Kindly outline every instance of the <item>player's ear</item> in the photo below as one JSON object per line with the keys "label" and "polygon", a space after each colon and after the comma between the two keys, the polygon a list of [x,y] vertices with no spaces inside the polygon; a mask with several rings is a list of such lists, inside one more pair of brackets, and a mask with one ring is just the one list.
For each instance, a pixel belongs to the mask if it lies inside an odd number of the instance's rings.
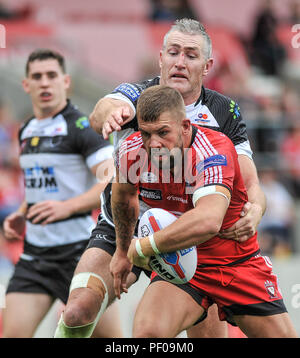
{"label": "player's ear", "polygon": [[206,62],[203,72],[203,76],[209,75],[208,74],[213,65],[213,58],[209,58]]}
{"label": "player's ear", "polygon": [[28,94],[29,92],[29,84],[27,78],[24,78],[22,81],[22,85],[25,92],[26,93]]}
{"label": "player's ear", "polygon": [[163,53],[161,49],[159,59],[159,67],[161,70],[162,64],[162,53]]}
{"label": "player's ear", "polygon": [[70,75],[66,74],[64,75],[64,79],[65,89],[68,90],[70,88],[71,84],[71,79]]}
{"label": "player's ear", "polygon": [[191,127],[191,123],[189,119],[187,118],[186,118],[182,120],[182,133],[185,135],[189,133]]}

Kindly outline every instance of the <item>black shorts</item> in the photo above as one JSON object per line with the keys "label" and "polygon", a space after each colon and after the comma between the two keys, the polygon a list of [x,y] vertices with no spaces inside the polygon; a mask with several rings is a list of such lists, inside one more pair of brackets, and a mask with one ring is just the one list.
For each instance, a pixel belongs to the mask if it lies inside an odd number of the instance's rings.
{"label": "black shorts", "polygon": [[[98,220],[97,224],[93,230],[91,234],[89,243],[86,249],[87,250],[90,248],[96,247],[101,249],[105,251],[112,256],[113,256],[116,249],[116,240],[115,229],[109,224],[107,222],[100,214]],[[137,266],[133,266],[132,271],[138,279],[142,271],[149,277],[152,273]]]}
{"label": "black shorts", "polygon": [[60,299],[65,305],[69,295],[69,289],[73,274],[79,259],[78,257],[71,260],[61,262],[45,260],[39,258],[35,258],[30,260],[21,258],[17,263],[13,275],[9,281],[6,293],[16,292],[29,293],[41,293],[46,294],[56,299]]}

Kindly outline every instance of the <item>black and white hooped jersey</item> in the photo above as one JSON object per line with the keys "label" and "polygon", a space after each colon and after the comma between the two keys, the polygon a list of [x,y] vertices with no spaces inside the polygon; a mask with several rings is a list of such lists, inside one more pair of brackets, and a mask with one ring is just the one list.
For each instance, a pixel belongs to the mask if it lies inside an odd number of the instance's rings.
{"label": "black and white hooped jersey", "polygon": [[[246,125],[242,117],[238,104],[230,98],[223,95],[213,90],[202,87],[201,94],[198,100],[194,103],[186,106],[186,116],[190,119],[191,123],[206,127],[223,133],[229,137],[233,143],[238,154],[244,154],[252,159],[252,152],[246,130]],[[105,97],[124,100],[129,103],[133,110],[136,111],[137,102],[140,95],[144,90],[154,85],[158,85],[160,81],[160,76],[139,83],[125,83],[121,84]],[[137,121],[136,116],[133,120],[123,126],[121,131],[113,133],[115,151],[129,135],[138,130]],[[102,212],[108,222],[112,224],[111,214],[110,199],[111,185],[108,185],[102,195],[101,206],[102,204]]]}
{"label": "black and white hooped jersey", "polygon": [[[186,116],[190,119],[191,123],[206,127],[223,133],[229,137],[235,146],[236,150],[238,154],[244,154],[252,158],[252,154],[246,130],[246,125],[241,115],[239,105],[230,98],[219,93],[213,90],[207,89],[202,86],[201,95],[195,103],[186,106]],[[160,77],[157,77],[144,81],[138,84],[124,83],[115,88],[112,93],[105,97],[120,99],[129,103],[135,112],[139,96],[146,88],[159,84]],[[127,137],[129,131],[133,132],[138,130],[136,116],[132,121],[124,125],[121,132],[114,132],[114,142],[119,144],[119,141],[125,136]]]}
{"label": "black and white hooped jersey", "polygon": [[[107,159],[112,157],[113,147],[92,129],[89,125],[88,118],[69,102],[64,109],[53,117],[40,120],[32,118],[21,127],[19,137],[21,149],[20,158],[20,164],[24,174],[25,192],[25,198],[28,206],[47,200],[65,200],[82,194],[88,190],[97,182],[90,169],[95,165]],[[24,254],[35,254],[41,252],[45,252],[49,249],[57,246],[61,247],[78,242],[89,239],[90,233],[94,226],[94,222],[89,212],[75,215],[67,219],[49,224],[44,226],[26,221],[26,233],[24,249]]]}

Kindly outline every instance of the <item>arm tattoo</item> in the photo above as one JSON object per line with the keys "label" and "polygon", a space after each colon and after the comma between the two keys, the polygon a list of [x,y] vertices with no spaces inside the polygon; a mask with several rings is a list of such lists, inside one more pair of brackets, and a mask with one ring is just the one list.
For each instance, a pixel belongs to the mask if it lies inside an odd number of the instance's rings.
{"label": "arm tattoo", "polygon": [[117,245],[123,250],[127,250],[129,246],[134,233],[136,222],[137,222],[138,214],[135,206],[130,205],[130,201],[127,201],[127,203],[123,203],[112,201],[112,211],[113,219],[117,236]]}

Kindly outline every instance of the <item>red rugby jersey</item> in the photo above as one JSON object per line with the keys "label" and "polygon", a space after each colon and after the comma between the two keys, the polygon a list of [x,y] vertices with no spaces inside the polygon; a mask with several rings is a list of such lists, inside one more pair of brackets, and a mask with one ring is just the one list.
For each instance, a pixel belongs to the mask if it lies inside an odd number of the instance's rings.
{"label": "red rugby jersey", "polygon": [[[185,148],[180,165],[177,162],[176,174],[174,175],[168,170],[157,168],[148,157],[144,148],[140,132],[133,133],[122,143],[117,156],[116,164],[124,181],[133,184],[138,188],[140,197],[148,206],[162,208],[171,212],[178,216],[193,208],[192,197],[195,190],[199,187],[213,185],[224,185],[231,193],[231,201],[224,218],[221,230],[228,228],[234,224],[240,217],[240,213],[247,200],[247,195],[240,171],[237,153],[230,139],[222,133],[206,128],[193,125],[193,131],[192,142],[189,148]],[[239,243],[233,240],[223,239],[217,236],[212,238],[204,243],[198,245],[198,264],[228,264],[247,257],[259,250],[256,234],[244,243]]]}

